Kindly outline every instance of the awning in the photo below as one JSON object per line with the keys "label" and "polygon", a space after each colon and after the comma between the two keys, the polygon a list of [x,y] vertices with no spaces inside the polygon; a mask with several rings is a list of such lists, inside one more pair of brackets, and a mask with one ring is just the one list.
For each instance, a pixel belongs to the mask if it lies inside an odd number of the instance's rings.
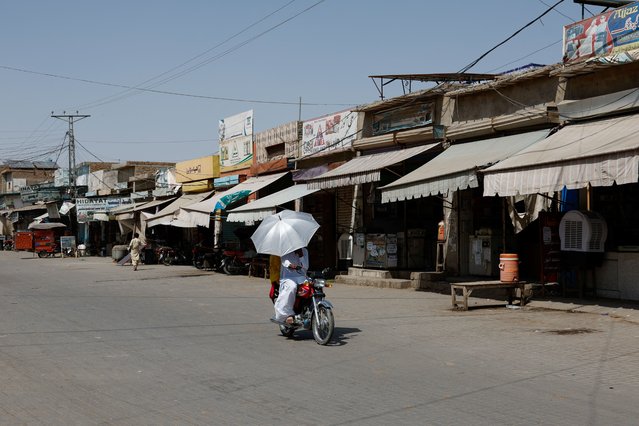
{"label": "awning", "polygon": [[382,203],[397,201],[439,194],[446,194],[450,191],[461,189],[478,187],[477,170],[484,168],[501,161],[529,146],[545,138],[549,134],[549,129],[532,132],[453,145],[432,160],[405,176],[387,185],[381,187]]}
{"label": "awning", "polygon": [[176,199],[155,214],[149,217],[146,222],[147,227],[152,227],[158,225],[171,225],[180,209],[183,206],[199,202],[205,199],[211,195],[214,191],[208,191],[208,192],[197,194],[185,194]]}
{"label": "awning", "polygon": [[219,208],[218,202],[224,197],[228,197],[241,192],[247,196],[261,189],[283,177],[289,172],[280,173],[249,178],[245,181],[225,191],[217,193],[211,198],[201,202],[183,206],[177,214],[177,218],[184,227],[209,226],[210,218],[210,214],[215,211],[216,207]]}
{"label": "awning", "polygon": [[288,202],[301,198],[305,196],[319,191],[319,189],[308,189],[307,184],[302,183],[290,187],[252,202],[229,211],[228,210],[227,222],[253,222],[261,220],[276,213],[276,208]]}
{"label": "awning", "polygon": [[155,200],[146,202],[136,203],[132,205],[121,206],[121,207],[111,210],[110,213],[116,217],[116,220],[134,219],[134,212],[149,210],[168,203],[173,201],[177,198],[173,197],[174,198],[170,198],[159,200]]}
{"label": "awning", "polygon": [[593,186],[610,186],[614,183],[620,184],[635,183],[639,178],[639,114],[585,123],[569,125],[543,140],[514,155],[510,158],[484,171],[484,195],[489,196],[496,194],[503,196],[521,195],[537,193],[549,193],[560,191],[565,187],[569,189],[583,188],[589,184]]}
{"label": "awning", "polygon": [[309,189],[326,189],[366,183],[372,182],[380,180],[381,170],[388,167],[425,152],[440,145],[439,143],[431,144],[381,153],[356,157],[336,168],[315,178],[308,180],[307,184]]}
{"label": "awning", "polygon": [[41,223],[37,222],[33,221],[35,222],[31,222],[28,226],[28,229],[43,230],[48,230],[58,228],[66,228],[66,225],[62,223],[54,222]]}

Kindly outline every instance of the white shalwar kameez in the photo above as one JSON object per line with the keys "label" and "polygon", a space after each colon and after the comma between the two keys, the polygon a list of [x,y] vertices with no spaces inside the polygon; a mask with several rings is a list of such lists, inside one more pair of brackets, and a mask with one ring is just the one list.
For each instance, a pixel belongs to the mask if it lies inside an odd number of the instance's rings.
{"label": "white shalwar kameez", "polygon": [[[308,252],[306,248],[302,248],[303,255],[299,256],[294,252],[289,253],[281,257],[280,286],[279,295],[274,305],[275,313],[275,320],[281,322],[285,322],[288,317],[294,315],[294,304],[297,290],[297,286],[305,281],[309,263]],[[298,266],[302,269],[297,270],[294,268]]]}

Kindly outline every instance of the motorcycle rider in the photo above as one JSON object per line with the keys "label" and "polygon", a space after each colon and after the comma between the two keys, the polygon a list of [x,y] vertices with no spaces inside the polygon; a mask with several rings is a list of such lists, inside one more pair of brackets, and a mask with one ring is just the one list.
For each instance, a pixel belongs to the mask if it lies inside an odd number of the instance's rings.
{"label": "motorcycle rider", "polygon": [[295,315],[294,308],[297,286],[305,281],[309,264],[308,252],[306,248],[300,248],[281,257],[280,282],[279,294],[274,304],[275,316],[271,319],[275,322],[282,324],[295,324]]}

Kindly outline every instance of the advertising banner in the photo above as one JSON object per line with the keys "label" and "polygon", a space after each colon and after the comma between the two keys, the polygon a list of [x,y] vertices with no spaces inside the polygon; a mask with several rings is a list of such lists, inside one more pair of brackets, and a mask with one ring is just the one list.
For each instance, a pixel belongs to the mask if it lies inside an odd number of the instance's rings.
{"label": "advertising banner", "polygon": [[76,201],[76,209],[78,222],[88,222],[97,220],[95,217],[96,214],[108,214],[109,211],[115,208],[128,204],[132,204],[132,200],[129,198],[97,198],[93,199],[85,198],[78,198]]}
{"label": "advertising banner", "polygon": [[221,141],[243,136],[252,136],[253,132],[253,109],[245,112],[234,115],[221,120],[219,120],[219,140]]}
{"label": "advertising banner", "polygon": [[252,136],[245,136],[241,137],[236,137],[229,140],[220,141],[220,172],[226,172],[241,169],[248,168],[252,165],[253,157],[253,143]]}
{"label": "advertising banner", "polygon": [[253,160],[253,109],[224,119],[219,121],[220,168],[221,173],[251,167]]}
{"label": "advertising banner", "polygon": [[639,1],[575,23],[564,27],[563,44],[563,63],[582,60],[597,56],[603,56],[639,48],[639,33],[637,29],[639,22]]}
{"label": "advertising banner", "polygon": [[351,111],[345,111],[331,114],[317,119],[303,122],[303,129],[301,156],[305,156],[313,154],[326,153],[335,150],[339,150],[351,147],[353,142],[357,135],[358,125],[357,121],[358,113]]}

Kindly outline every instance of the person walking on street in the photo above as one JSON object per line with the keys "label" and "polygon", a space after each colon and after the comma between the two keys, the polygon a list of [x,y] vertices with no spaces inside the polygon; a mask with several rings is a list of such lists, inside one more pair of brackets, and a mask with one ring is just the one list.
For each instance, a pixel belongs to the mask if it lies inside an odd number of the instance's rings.
{"label": "person walking on street", "polygon": [[280,284],[279,294],[274,304],[275,314],[273,321],[282,324],[293,324],[295,320],[294,304],[298,285],[303,283],[306,279],[307,271],[309,267],[309,260],[307,248],[302,248],[296,250],[281,257]]}
{"label": "person walking on street", "polygon": [[137,271],[137,268],[140,261],[140,251],[143,245],[142,241],[139,238],[139,234],[134,232],[133,238],[130,242],[128,248],[130,252],[131,256],[131,261],[135,271]]}

